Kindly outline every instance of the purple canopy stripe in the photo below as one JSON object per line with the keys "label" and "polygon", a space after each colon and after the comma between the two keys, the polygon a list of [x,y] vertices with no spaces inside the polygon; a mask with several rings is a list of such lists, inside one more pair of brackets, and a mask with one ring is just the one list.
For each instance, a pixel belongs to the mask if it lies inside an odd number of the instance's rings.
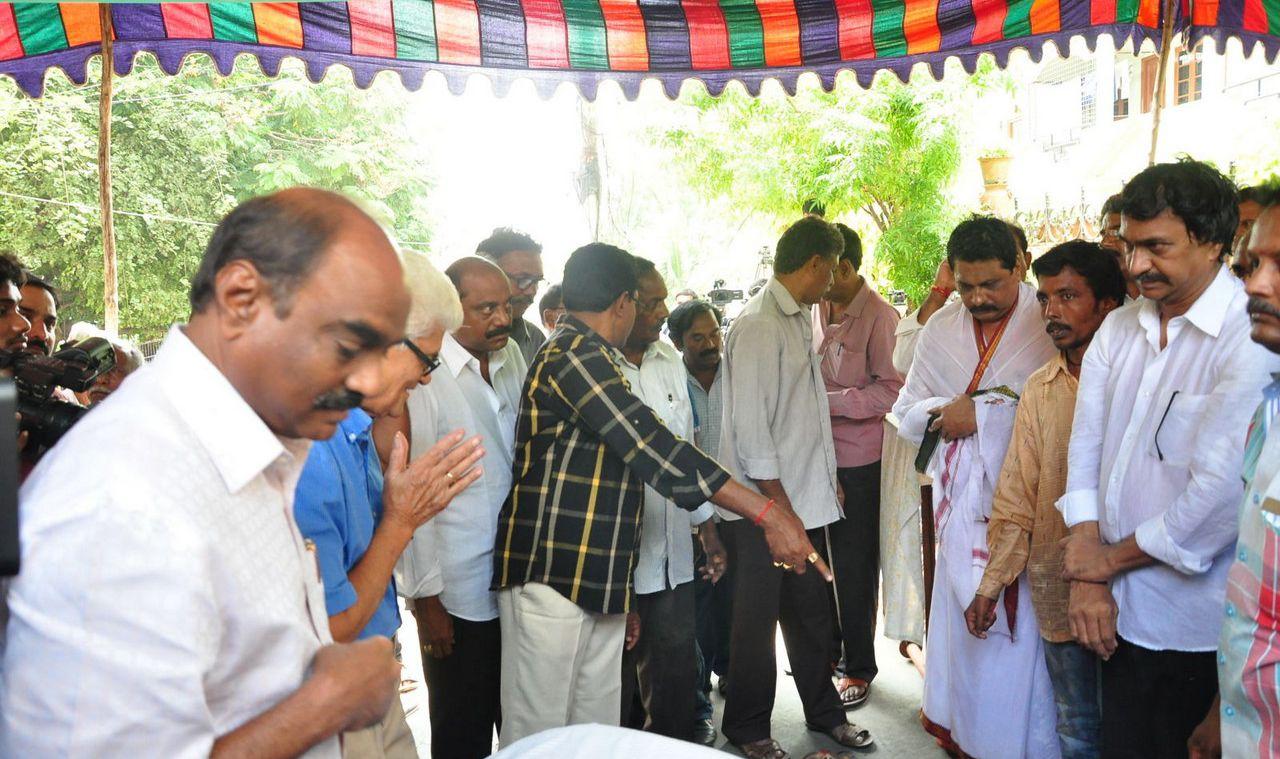
{"label": "purple canopy stripe", "polygon": [[[755,95],[764,81],[774,77],[791,93],[800,74],[813,71],[826,89],[847,69],[865,86],[880,69],[905,79],[914,65],[925,62],[937,78],[947,58],[956,58],[971,72],[980,54],[991,53],[1002,67],[1014,49],[1024,48],[1037,60],[1048,41],[1065,51],[1070,38],[1081,37],[1091,48],[1099,35],[1109,34],[1119,45],[1128,40],[1160,42],[1161,0],[353,0],[349,2],[256,3],[123,3],[112,6],[117,72],[127,74],[137,53],[152,52],[166,72],[176,73],[186,55],[210,55],[221,72],[230,73],[236,55],[252,54],[268,75],[276,76],[285,57],[301,58],[311,79],[318,81],[333,64],[351,68],[358,86],[367,87],[379,71],[395,71],[408,89],[417,89],[427,71],[440,71],[457,93],[472,74],[483,73],[501,94],[517,79],[529,78],[545,96],[566,80],[575,83],[587,98],[593,98],[601,80],[617,80],[628,97],[635,97],[644,79],[657,79],[672,98],[686,79],[701,80],[712,94],[719,94],[730,81],[739,80]],[[60,67],[76,83],[85,82],[88,59],[101,51],[97,4],[4,3],[0,5],[0,74],[10,75],[30,96],[39,97],[47,70]],[[1260,43],[1272,60],[1280,49],[1280,0],[1180,0],[1173,23],[1192,40],[1239,38],[1248,46]]]}

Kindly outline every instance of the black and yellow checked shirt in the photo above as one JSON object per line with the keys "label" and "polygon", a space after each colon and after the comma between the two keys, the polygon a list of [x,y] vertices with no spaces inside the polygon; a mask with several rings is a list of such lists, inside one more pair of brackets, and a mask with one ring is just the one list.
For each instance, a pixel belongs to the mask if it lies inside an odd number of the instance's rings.
{"label": "black and yellow checked shirt", "polygon": [[730,477],[715,461],[668,430],[649,407],[634,395],[613,361],[614,351],[602,337],[574,317],[566,315],[534,360],[523,389],[517,427],[512,491],[500,511],[495,547],[495,589],[535,582],[547,584],[587,611],[611,614],[629,611],[632,572],[639,542],[645,483],[686,509],[695,509],[728,482]]}

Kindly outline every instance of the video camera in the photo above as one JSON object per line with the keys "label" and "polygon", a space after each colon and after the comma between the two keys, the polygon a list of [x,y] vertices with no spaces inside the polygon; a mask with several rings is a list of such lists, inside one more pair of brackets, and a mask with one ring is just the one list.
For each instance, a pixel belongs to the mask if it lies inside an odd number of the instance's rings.
{"label": "video camera", "polygon": [[21,416],[21,430],[28,432],[28,445],[50,448],[86,413],[87,408],[53,398],[54,388],[62,387],[78,393],[87,390],[95,379],[115,367],[115,347],[102,337],[92,337],[64,347],[49,357],[29,353],[0,351],[0,370],[10,370],[17,390],[16,409]]}

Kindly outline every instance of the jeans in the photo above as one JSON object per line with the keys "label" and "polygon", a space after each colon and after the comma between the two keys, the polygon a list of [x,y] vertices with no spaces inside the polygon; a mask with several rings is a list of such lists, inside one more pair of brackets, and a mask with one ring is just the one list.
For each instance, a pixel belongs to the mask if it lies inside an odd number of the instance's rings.
{"label": "jeans", "polygon": [[709,697],[710,687],[704,690],[700,683],[709,680],[710,672],[699,645],[696,650],[698,667],[699,685],[695,690],[695,716],[698,721],[711,720],[714,716],[714,707]]}
{"label": "jeans", "polygon": [[1044,650],[1048,672],[1053,689],[1057,716],[1056,727],[1059,738],[1062,759],[1094,759],[1101,755],[1101,716],[1099,682],[1099,662],[1095,654],[1073,641],[1058,643],[1044,641]]}

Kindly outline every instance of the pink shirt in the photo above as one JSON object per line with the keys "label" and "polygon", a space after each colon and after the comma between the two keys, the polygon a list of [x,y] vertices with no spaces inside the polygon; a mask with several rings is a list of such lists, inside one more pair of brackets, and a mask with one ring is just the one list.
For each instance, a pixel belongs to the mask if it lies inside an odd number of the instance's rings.
{"label": "pink shirt", "polygon": [[903,385],[903,378],[893,366],[892,360],[895,343],[894,331],[899,319],[899,313],[864,281],[864,285],[845,310],[838,324],[828,324],[832,305],[825,300],[813,307],[815,352],[821,357],[821,368],[828,395],[837,465],[842,468],[868,465],[880,461],[883,434],[882,419],[891,410]]}

